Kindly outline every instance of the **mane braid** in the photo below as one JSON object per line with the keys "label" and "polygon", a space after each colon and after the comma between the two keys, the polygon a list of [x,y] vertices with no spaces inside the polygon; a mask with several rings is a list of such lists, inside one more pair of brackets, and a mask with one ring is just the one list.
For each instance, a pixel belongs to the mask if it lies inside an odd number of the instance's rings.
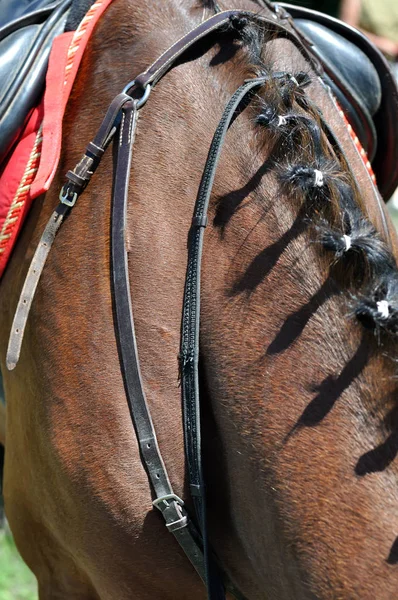
{"label": "mane braid", "polygon": [[384,277],[380,278],[379,282],[373,282],[364,293],[357,298],[357,304],[355,308],[355,314],[359,321],[367,328],[375,331],[379,337],[384,332],[390,335],[398,336],[398,275],[395,269],[395,272],[386,271]]}
{"label": "mane braid", "polygon": [[358,192],[353,176],[334,137],[323,118],[319,108],[306,96],[306,89],[311,83],[311,79],[307,73],[272,72],[262,61],[262,53],[265,46],[263,32],[244,18],[231,18],[231,26],[247,50],[252,66],[263,74],[267,73],[269,77],[261,99],[260,109],[255,122],[257,126],[268,133],[268,139],[273,142],[269,162],[274,165],[282,192],[295,194],[306,209],[320,247],[332,257],[333,274],[348,288],[349,297],[354,304],[353,313],[362,325],[375,331],[379,339],[381,334],[398,335],[398,272],[395,258],[370,221],[363,213],[360,207]]}
{"label": "mane braid", "polygon": [[214,11],[216,13],[221,12],[221,9],[217,1],[215,0],[201,0],[202,5],[205,9],[209,9]]}

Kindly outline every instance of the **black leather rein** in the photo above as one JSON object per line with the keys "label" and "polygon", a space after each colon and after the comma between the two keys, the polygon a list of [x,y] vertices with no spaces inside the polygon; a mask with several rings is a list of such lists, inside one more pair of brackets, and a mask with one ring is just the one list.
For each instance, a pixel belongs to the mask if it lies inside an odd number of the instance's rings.
{"label": "black leather rein", "polygon": [[[227,105],[214,135],[204,170],[195,206],[191,230],[183,309],[180,359],[181,363],[184,432],[188,477],[196,514],[196,527],[188,516],[182,500],[174,493],[161,455],[141,379],[134,327],[125,239],[130,168],[138,115],[151,90],[188,48],[211,32],[228,26],[233,17],[244,17],[290,38],[300,48],[300,43],[294,33],[272,20],[246,11],[233,10],[219,13],[202,23],[172,46],[113,100],[94,140],[88,144],[85,154],[73,170],[67,173],[67,182],[60,192],[60,202],[51,216],[37,247],[23,287],[12,326],[7,355],[7,367],[12,370],[18,362],[24,331],[35,291],[51,247],[57,233],[96,169],[106,148],[113,138],[115,151],[115,170],[112,199],[112,279],[115,314],[115,328],[126,395],[141,454],[155,497],[153,504],[162,513],[167,528],[173,534],[206,585],[209,600],[221,600],[225,598],[224,581],[217,563],[209,549],[206,521],[205,498],[201,456],[200,415],[198,366],[199,348],[200,288],[200,273],[204,231],[207,223],[207,211],[217,165],[228,128],[240,108],[248,105],[254,91],[266,82],[266,77],[251,79],[243,83],[233,95]],[[236,598],[244,598],[231,586],[227,586]],[[307,59],[311,60],[305,50],[301,48]]]}

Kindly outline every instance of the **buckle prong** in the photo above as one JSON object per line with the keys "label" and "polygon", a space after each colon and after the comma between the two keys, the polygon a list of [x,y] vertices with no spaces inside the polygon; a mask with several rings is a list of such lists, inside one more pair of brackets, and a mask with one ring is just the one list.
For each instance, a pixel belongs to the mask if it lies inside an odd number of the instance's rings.
{"label": "buckle prong", "polygon": [[163,496],[155,499],[152,503],[154,507],[159,508],[157,509],[162,510],[160,506],[159,506],[162,502],[166,502],[170,500],[174,500],[175,502],[181,506],[184,506],[184,501],[176,495],[174,494],[167,494]]}

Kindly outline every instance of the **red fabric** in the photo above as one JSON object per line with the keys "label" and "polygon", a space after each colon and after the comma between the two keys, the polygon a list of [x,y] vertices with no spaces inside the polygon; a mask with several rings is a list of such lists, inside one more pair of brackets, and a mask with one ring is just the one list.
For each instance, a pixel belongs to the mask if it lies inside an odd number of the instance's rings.
{"label": "red fabric", "polygon": [[[35,142],[37,133],[43,118],[43,109],[42,105],[34,110],[23,132],[16,148],[4,168],[0,178],[0,232],[3,228],[9,211],[23,176]],[[8,229],[3,233],[11,235],[1,244],[2,250],[0,257],[0,278],[3,272],[26,215],[30,207],[31,202],[24,202],[20,209],[14,212],[12,216],[17,218]]]}
{"label": "red fabric", "polygon": [[0,230],[7,216],[9,207],[21,180],[36,137],[36,133],[40,125],[43,115],[42,106],[34,110],[23,133],[18,143],[18,146],[5,166],[0,179]]}
{"label": "red fabric", "polygon": [[[59,163],[61,148],[63,118],[67,102],[85,49],[97,22],[112,0],[96,0],[81,23],[77,31],[62,34],[54,40],[50,56],[44,96],[40,106],[34,110],[18,142],[7,163],[3,168],[0,178],[0,278],[3,272],[25,217],[34,199],[49,189]],[[29,186],[17,210],[12,209],[17,192],[23,178],[41,123],[43,137],[37,173],[29,178]]]}
{"label": "red fabric", "polygon": [[54,176],[59,161],[62,131],[62,121],[68,97],[66,93],[66,86],[64,82],[68,51],[74,32],[69,32],[60,35],[54,40],[50,56],[48,70],[46,78],[46,88],[44,99],[43,139],[41,160],[36,178],[31,187],[30,196],[31,201],[39,195],[47,191]]}
{"label": "red fabric", "polygon": [[46,83],[46,91],[44,99],[44,112],[42,157],[37,177],[31,188],[31,195],[32,199],[49,189],[58,165],[61,151],[62,129],[62,122],[67,102],[83,55],[88,42],[97,22],[112,0],[102,0],[95,10],[95,15],[89,23],[79,43],[78,49],[74,55],[72,68],[69,72],[64,86],[64,75],[66,66],[68,62],[68,49],[74,33],[64,33],[55,39],[51,53]]}

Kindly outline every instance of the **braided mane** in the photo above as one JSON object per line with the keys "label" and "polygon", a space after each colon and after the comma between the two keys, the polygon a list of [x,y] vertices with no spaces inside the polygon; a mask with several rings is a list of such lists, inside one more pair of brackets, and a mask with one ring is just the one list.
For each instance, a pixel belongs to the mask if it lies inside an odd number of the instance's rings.
{"label": "braided mane", "polygon": [[[352,313],[365,328],[373,330],[380,343],[381,335],[393,336],[398,334],[398,272],[395,258],[372,224],[360,208],[359,193],[352,174],[319,110],[306,94],[306,89],[311,82],[310,76],[304,72],[274,72],[262,62],[262,53],[265,46],[264,34],[259,27],[244,17],[233,17],[230,24],[236,35],[246,47],[257,73],[269,77],[259,101],[259,113],[256,119],[256,126],[267,133],[272,143],[272,149],[267,162],[276,172],[281,192],[295,197],[301,206],[300,215],[301,225],[296,233],[300,233],[304,228],[310,226],[314,240],[331,259],[330,266],[332,277],[338,285],[349,289]],[[226,209],[226,198],[221,198],[218,203],[214,224],[223,229],[232,215]],[[245,286],[240,282],[232,289],[232,294],[242,292]]]}

